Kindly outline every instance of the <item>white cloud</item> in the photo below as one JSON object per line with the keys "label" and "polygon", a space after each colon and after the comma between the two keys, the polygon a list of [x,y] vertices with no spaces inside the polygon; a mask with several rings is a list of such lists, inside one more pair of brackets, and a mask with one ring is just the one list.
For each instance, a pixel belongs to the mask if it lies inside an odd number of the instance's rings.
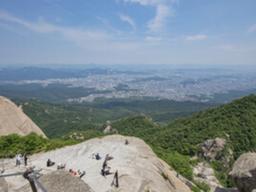
{"label": "white cloud", "polygon": [[124,2],[131,3],[136,3],[140,4],[144,6],[151,5],[155,5],[159,4],[163,2],[163,0],[123,0]]}
{"label": "white cloud", "polygon": [[88,30],[69,27],[66,27],[60,26],[46,22],[42,20],[41,20],[34,22],[29,21],[22,19],[19,18],[10,14],[9,13],[4,11],[0,11],[0,20],[7,22],[9,22],[20,25],[32,31],[40,33],[58,33],[60,34],[68,40],[74,42],[78,44],[82,44],[86,42],[97,41],[101,41],[105,40],[109,37],[106,33],[98,31],[92,31]]}
{"label": "white cloud", "polygon": [[156,10],[156,14],[154,18],[150,21],[149,20],[148,26],[149,30],[153,32],[156,32],[161,30],[164,26],[166,22],[167,17],[170,15],[170,10],[168,6],[164,5],[161,4],[157,6]]}
{"label": "white cloud", "polygon": [[250,26],[248,30],[248,32],[252,33],[255,32],[256,32],[256,24],[254,24]]}
{"label": "white cloud", "polygon": [[190,41],[198,41],[205,40],[209,37],[206,35],[202,34],[199,34],[195,35],[187,36],[186,35],[185,40]]}
{"label": "white cloud", "polygon": [[120,20],[122,20],[124,22],[128,23],[133,29],[134,31],[136,29],[136,25],[134,21],[130,16],[121,14],[119,16]]}
{"label": "white cloud", "polygon": [[162,40],[162,38],[161,37],[151,36],[146,36],[145,39],[146,41],[153,42],[157,42]]}
{"label": "white cloud", "polygon": [[157,32],[161,31],[164,27],[166,23],[166,21],[169,16],[174,16],[174,12],[172,9],[172,4],[177,3],[178,3],[178,0],[123,0],[124,2],[129,3],[135,3],[139,4],[143,6],[151,6],[155,7],[156,12],[154,18],[149,21],[147,25],[148,28],[150,32]]}

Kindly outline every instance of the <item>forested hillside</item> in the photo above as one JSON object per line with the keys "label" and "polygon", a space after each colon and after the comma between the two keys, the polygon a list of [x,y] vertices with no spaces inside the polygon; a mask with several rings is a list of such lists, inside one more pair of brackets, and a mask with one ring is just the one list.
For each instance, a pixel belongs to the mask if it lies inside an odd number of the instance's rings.
{"label": "forested hillside", "polygon": [[70,132],[77,131],[94,130],[102,127],[102,125],[108,121],[114,121],[122,118],[141,115],[144,114],[152,118],[156,123],[165,124],[174,119],[190,115],[194,112],[202,110],[212,106],[212,104],[193,102],[180,102],[165,100],[156,100],[147,99],[143,100],[100,100],[96,102],[83,104],[67,104],[62,103],[56,104],[44,102],[36,100],[16,101],[19,105],[22,105],[24,111],[45,133],[49,138],[59,137],[67,134]]}
{"label": "forested hillside", "polygon": [[[256,149],[256,95],[251,95],[238,100],[237,100],[225,105],[196,113],[189,117],[176,120],[166,126],[157,126],[151,119],[144,116],[123,119],[114,123],[113,127],[118,130],[121,134],[137,136],[143,138],[147,143],[151,145],[155,152],[182,174],[188,178],[192,179],[192,171],[191,166],[194,162],[189,159],[189,157],[193,157],[199,152],[200,144],[208,139],[212,139],[217,137],[221,137],[226,139],[234,154],[234,159],[238,158],[242,153]],[[212,165],[216,172],[217,176],[224,185],[232,185],[228,179],[228,173],[229,169],[224,167],[220,163],[216,161]]]}

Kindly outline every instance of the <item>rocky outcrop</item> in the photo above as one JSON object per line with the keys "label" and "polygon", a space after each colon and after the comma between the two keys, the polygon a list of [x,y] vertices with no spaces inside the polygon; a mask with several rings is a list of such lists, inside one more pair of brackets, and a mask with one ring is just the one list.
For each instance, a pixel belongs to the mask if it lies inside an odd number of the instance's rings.
{"label": "rocky outcrop", "polygon": [[221,163],[226,169],[230,169],[231,167],[231,162],[233,162],[233,152],[227,143],[226,139],[222,138],[216,138],[214,139],[209,139],[204,142],[200,145],[200,149],[199,156],[209,162],[216,161],[221,162]]}
{"label": "rocky outcrop", "polygon": [[[93,192],[87,184],[82,180],[76,177],[71,176],[68,172],[64,171],[54,171],[54,172],[47,174],[43,176],[39,179],[39,181],[47,191],[48,192]],[[33,192],[28,184],[17,191],[21,192]]]}
{"label": "rocky outcrop", "polygon": [[13,102],[8,99],[4,97],[0,96],[0,136],[5,135],[7,135],[15,133],[21,135],[26,135],[32,132],[44,136],[42,137],[46,137],[45,135],[39,127],[23,112],[21,107],[17,107]]}
{"label": "rocky outcrop", "polygon": [[201,146],[201,151],[200,155],[207,160],[212,161],[212,160],[216,160],[218,156],[218,153],[222,151],[225,147],[226,143],[226,140],[222,138],[216,138],[214,139],[209,139],[202,143]]}
{"label": "rocky outcrop", "polygon": [[108,121],[107,120],[106,125],[103,126],[103,133],[106,134],[118,134],[118,132],[115,128],[114,130],[112,126],[111,127],[111,123],[112,122]]}
{"label": "rocky outcrop", "polygon": [[[191,192],[190,188],[178,177],[176,172],[163,161],[157,157],[151,149],[143,140],[132,137],[126,137],[118,135],[112,135],[101,138],[92,139],[82,143],[75,145],[40,154],[37,154],[30,157],[31,166],[34,166],[38,169],[42,169],[41,174],[46,175],[52,173],[56,170],[56,165],[46,168],[46,161],[49,158],[57,164],[61,163],[66,165],[66,170],[72,169],[77,170],[86,171],[86,175],[81,178],[94,192],[118,191],[127,192],[144,192],[148,191],[155,192]],[[107,166],[109,166],[112,173],[118,169],[119,187],[111,186],[113,179],[113,174],[102,176],[101,171],[103,165],[104,159],[107,154],[108,154],[114,158],[108,162]],[[27,181],[18,177],[6,177],[7,182],[13,184],[10,186],[14,187],[19,184],[19,186],[26,185]],[[9,173],[18,172],[18,167],[13,166],[13,169],[8,169]],[[95,153],[99,153],[101,159],[97,160],[95,158]],[[128,144],[124,144],[126,140],[129,140]],[[62,182],[62,178],[60,180],[55,182]],[[12,161],[13,165],[15,162],[13,159]],[[44,184],[43,179],[41,184]]]}
{"label": "rocky outcrop", "polygon": [[218,180],[215,176],[214,171],[210,166],[208,163],[204,162],[200,162],[194,167],[193,171],[194,175],[194,179],[199,182],[202,182],[206,184],[210,187],[211,191],[215,191],[217,187],[218,188],[222,187]]}
{"label": "rocky outcrop", "polygon": [[233,167],[232,172],[231,170],[230,175],[235,183],[240,192],[252,192],[256,191],[256,153],[246,153],[242,155],[241,155],[234,164]]}
{"label": "rocky outcrop", "polygon": [[8,184],[4,178],[0,178],[0,192],[8,192]]}

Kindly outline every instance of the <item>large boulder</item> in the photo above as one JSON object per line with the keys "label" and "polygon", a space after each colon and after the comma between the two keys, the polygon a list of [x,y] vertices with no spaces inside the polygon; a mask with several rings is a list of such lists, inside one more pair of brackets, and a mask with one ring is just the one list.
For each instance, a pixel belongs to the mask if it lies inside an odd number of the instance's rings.
{"label": "large boulder", "polygon": [[209,162],[216,161],[221,162],[223,166],[224,167],[228,169],[231,167],[231,162],[233,162],[233,152],[227,142],[226,139],[216,137],[218,138],[213,139],[209,139],[204,142],[200,145],[200,149],[201,149],[198,155]]}
{"label": "large boulder", "polygon": [[256,153],[246,153],[242,155],[241,155],[235,163],[234,163],[232,171],[231,170],[230,175],[235,183],[240,192],[252,192],[256,191]]}
{"label": "large boulder", "polygon": [[12,101],[4,97],[0,96],[0,136],[5,135],[13,134],[26,135],[33,132],[44,137],[46,137],[45,135],[39,127],[24,113],[21,107],[17,107]]}
{"label": "large boulder", "polygon": [[201,151],[200,155],[204,158],[210,161],[215,160],[218,158],[218,154],[223,150],[224,150],[226,144],[226,140],[222,138],[217,138],[213,139],[209,139],[205,141],[201,144]]}
{"label": "large boulder", "polygon": [[207,162],[200,162],[193,168],[194,178],[195,181],[201,182],[206,184],[210,187],[211,191],[215,191],[216,188],[221,187],[222,187],[220,183],[216,177],[214,171]]}
{"label": "large boulder", "polygon": [[[60,163],[66,164],[66,171],[70,169],[75,170],[86,171],[86,175],[81,178],[93,191],[98,192],[114,191],[131,192],[143,192],[147,191],[156,192],[192,192],[186,184],[175,171],[170,168],[165,162],[158,158],[147,144],[140,139],[132,137],[126,137],[118,135],[112,135],[104,137],[92,139],[76,145],[70,146],[55,150],[30,156],[30,165],[36,167],[36,169],[42,169],[41,174],[46,176],[51,173],[54,175],[45,179],[42,177],[41,181],[47,188],[47,185],[56,185],[60,183],[66,183],[64,178],[59,177],[54,180],[55,177],[56,165]],[[118,169],[119,187],[117,188],[111,184],[114,178],[114,174],[103,176],[101,174],[101,170],[103,166],[105,157],[108,154],[114,158],[106,163],[110,168],[110,172],[114,173]],[[27,181],[20,176],[14,177],[7,177],[6,180],[12,188],[20,188],[26,185]],[[46,167],[46,162],[48,158],[57,163],[51,167]],[[11,173],[19,171],[19,167],[14,167],[7,171]],[[95,159],[95,154],[99,153],[101,159]],[[12,158],[11,163],[16,163]]]}
{"label": "large boulder", "polygon": [[[82,180],[77,177],[72,176],[66,171],[55,171],[41,177],[39,180],[40,183],[44,188],[48,192],[93,192],[91,188]],[[30,188],[29,184],[28,184],[17,191],[22,192],[32,192],[31,188]],[[40,192],[40,187],[39,190]]]}

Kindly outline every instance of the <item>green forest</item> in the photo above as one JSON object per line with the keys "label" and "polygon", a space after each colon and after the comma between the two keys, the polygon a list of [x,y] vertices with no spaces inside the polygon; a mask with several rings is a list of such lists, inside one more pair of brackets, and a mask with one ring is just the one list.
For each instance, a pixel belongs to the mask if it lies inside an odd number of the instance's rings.
{"label": "green forest", "polygon": [[[122,117],[122,113],[109,113],[108,108],[103,111],[96,107],[86,108],[79,106],[67,106],[54,104],[48,104],[36,101],[22,104],[25,111],[44,131],[51,138],[57,138],[48,140],[32,134],[25,137],[21,137],[16,135],[5,136],[0,138],[0,153],[1,157],[7,155],[11,156],[18,152],[22,152],[33,153],[52,149],[66,145],[74,144],[81,141],[71,137],[73,133],[83,135],[82,140],[84,140],[95,137],[103,136],[104,123],[111,118],[111,126],[123,135],[135,136],[140,138],[150,145],[157,155],[163,159],[182,175],[191,180],[193,180],[192,166],[199,161],[203,161],[203,159],[191,160],[191,157],[195,156],[199,151],[199,145],[206,140],[218,137],[225,138],[234,155],[234,160],[238,158],[242,153],[256,149],[256,95],[250,95],[227,104],[196,112],[186,117],[174,118],[170,118],[169,124],[159,124],[148,114],[143,113],[138,115],[133,113],[127,117]],[[216,175],[224,186],[233,186],[228,177],[228,172],[230,167],[224,167],[218,161],[210,163],[216,172]],[[204,185],[198,183],[199,188],[204,188]],[[32,142],[34,147],[30,147]]]}

